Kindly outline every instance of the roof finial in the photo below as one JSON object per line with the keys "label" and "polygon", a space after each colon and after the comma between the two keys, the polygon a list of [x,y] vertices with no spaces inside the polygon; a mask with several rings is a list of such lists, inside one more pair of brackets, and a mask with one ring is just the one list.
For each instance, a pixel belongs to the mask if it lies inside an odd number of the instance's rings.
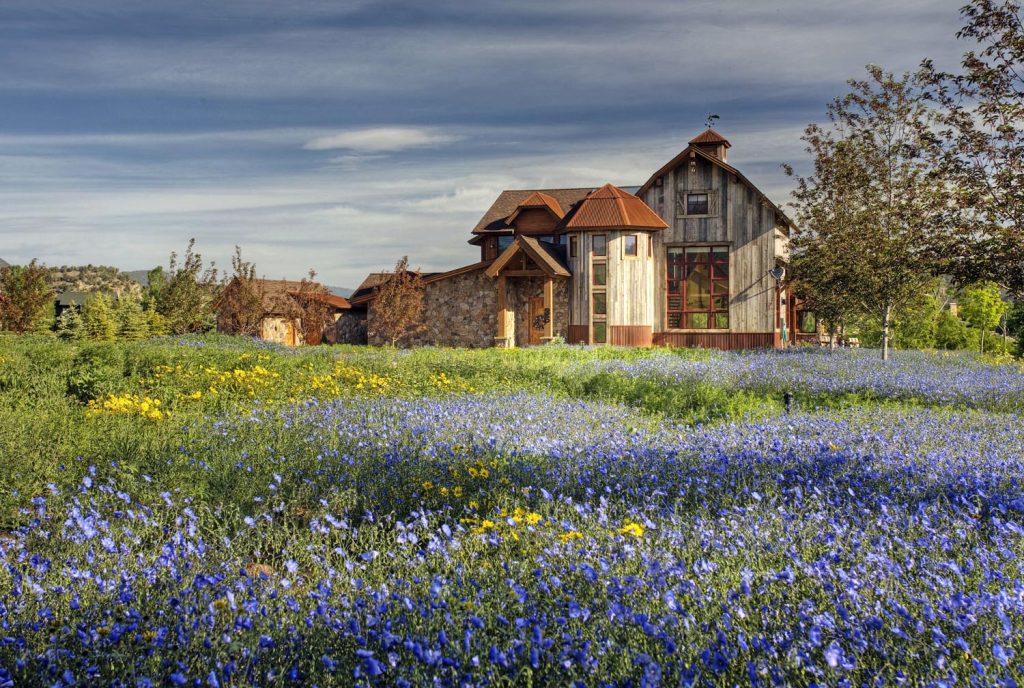
{"label": "roof finial", "polygon": [[706,117],[705,124],[706,128],[712,129],[715,123],[720,119],[719,115],[709,112]]}

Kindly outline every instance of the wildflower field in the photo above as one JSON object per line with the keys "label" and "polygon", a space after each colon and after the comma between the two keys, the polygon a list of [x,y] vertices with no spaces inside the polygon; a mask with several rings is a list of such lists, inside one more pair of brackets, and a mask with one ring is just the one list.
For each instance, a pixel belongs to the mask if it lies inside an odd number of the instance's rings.
{"label": "wildflower field", "polygon": [[1024,372],[1019,363],[994,363],[971,357],[900,352],[886,365],[871,351],[718,352],[549,347],[517,351],[381,350],[339,347],[286,351],[237,338],[183,338],[114,345],[80,345],[6,336],[0,346],[0,686],[682,685],[754,686],[1013,685],[1024,684]]}

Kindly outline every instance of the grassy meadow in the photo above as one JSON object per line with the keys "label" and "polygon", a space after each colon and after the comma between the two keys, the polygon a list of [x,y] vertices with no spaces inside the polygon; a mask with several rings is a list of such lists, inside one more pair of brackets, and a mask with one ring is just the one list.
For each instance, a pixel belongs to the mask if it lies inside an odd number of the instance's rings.
{"label": "grassy meadow", "polygon": [[286,350],[240,338],[192,337],[116,344],[64,343],[43,337],[0,338],[0,686],[359,685],[1016,685],[1024,680],[1024,369],[971,355],[900,352],[885,365],[869,350],[736,353],[550,346],[525,350],[391,350],[333,347]]}

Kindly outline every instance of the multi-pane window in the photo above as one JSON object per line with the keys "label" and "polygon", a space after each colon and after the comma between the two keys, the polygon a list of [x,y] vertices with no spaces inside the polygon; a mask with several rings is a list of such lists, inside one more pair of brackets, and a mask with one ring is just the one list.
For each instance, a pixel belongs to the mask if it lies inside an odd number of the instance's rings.
{"label": "multi-pane window", "polygon": [[671,247],[667,253],[667,327],[675,329],[729,329],[729,246],[698,246],[693,247]]}
{"label": "multi-pane window", "polygon": [[638,256],[638,239],[637,235],[625,235],[623,238],[623,251],[625,257],[634,257]]}
{"label": "multi-pane window", "polygon": [[709,214],[709,195],[706,193],[688,193],[686,203],[686,215],[705,215]]}
{"label": "multi-pane window", "polygon": [[606,256],[607,250],[606,235],[602,234],[596,234],[592,236],[592,245],[593,255],[601,257]]}

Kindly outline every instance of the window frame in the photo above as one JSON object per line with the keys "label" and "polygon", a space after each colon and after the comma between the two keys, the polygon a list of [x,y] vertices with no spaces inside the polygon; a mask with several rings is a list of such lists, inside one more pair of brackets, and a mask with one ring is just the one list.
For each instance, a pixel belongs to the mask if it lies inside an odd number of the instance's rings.
{"label": "window frame", "polygon": [[[719,213],[719,195],[717,190],[713,189],[702,189],[696,188],[692,189],[680,188],[677,193],[676,204],[676,217],[693,218],[718,217]],[[689,197],[703,195],[707,197],[707,212],[703,213],[689,213]]]}
{"label": "window frame", "polygon": [[568,237],[569,255],[570,258],[576,258],[578,255],[578,247],[579,239],[576,235],[572,235]]}
{"label": "window frame", "polygon": [[[622,234],[622,253],[623,259],[635,259],[640,257],[640,235],[635,233],[631,234]],[[633,253],[628,253],[628,239],[633,239]]]}
{"label": "window frame", "polygon": [[[722,332],[731,330],[731,268],[732,246],[728,244],[705,244],[666,245],[666,280],[663,286],[665,290],[665,325],[667,330],[704,331],[715,331]],[[687,287],[691,269],[702,261],[689,261],[686,256],[706,254],[707,286],[708,308],[687,308]],[[694,318],[706,315],[706,326],[694,325]],[[716,308],[715,301],[724,297],[726,305],[724,309]],[[724,267],[720,259],[716,260],[714,255],[726,253]],[[671,308],[673,297],[678,298],[679,308]],[[724,317],[725,327],[719,326],[720,317]],[[677,325],[672,325],[673,315],[677,320]],[[676,290],[672,288],[673,283],[678,283]]]}
{"label": "window frame", "polygon": [[[595,234],[591,235],[591,253],[594,257],[607,258],[607,235],[602,233],[600,234]],[[597,247],[597,241],[600,237],[602,246],[601,248],[601,252],[598,252]]]}

